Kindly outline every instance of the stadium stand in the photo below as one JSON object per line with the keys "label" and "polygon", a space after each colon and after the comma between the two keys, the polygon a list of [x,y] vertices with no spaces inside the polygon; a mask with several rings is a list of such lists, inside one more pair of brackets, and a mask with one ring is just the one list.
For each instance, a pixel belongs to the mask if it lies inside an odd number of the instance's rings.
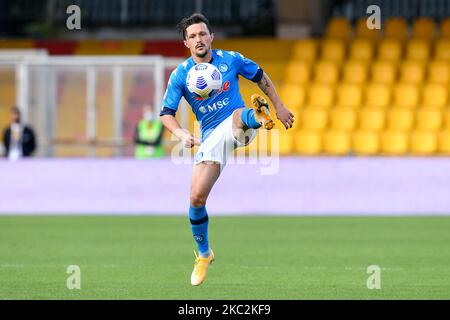
{"label": "stadium stand", "polygon": [[[283,89],[283,97],[288,97],[290,92],[298,91],[287,100],[301,111],[295,141],[294,153],[309,155],[331,154],[336,155],[354,154],[359,155],[432,155],[449,153],[448,132],[449,94],[450,60],[450,19],[443,19],[440,24],[429,18],[418,18],[409,23],[407,18],[392,17],[385,20],[383,32],[368,30],[362,19],[356,19],[353,28],[351,20],[341,17],[330,18],[324,37],[298,41],[294,46],[292,57],[285,70],[291,84]],[[302,76],[295,74],[303,72]]]}
{"label": "stadium stand", "polygon": [[[280,133],[280,153],[285,154],[316,155],[328,154],[337,155],[435,155],[450,154],[449,138],[450,122],[449,100],[450,70],[450,18],[436,19],[415,16],[401,13],[402,17],[391,15],[384,19],[382,31],[367,29],[366,20],[356,16],[347,17],[337,16],[331,18],[322,37],[313,37],[300,40],[240,39],[215,40],[214,46],[221,49],[237,51],[257,62],[269,75],[277,87],[284,102],[298,116],[293,130]],[[121,55],[160,54],[182,57],[188,54],[180,41],[89,41],[9,40],[0,42],[0,48],[47,48],[50,54],[68,54],[83,55],[90,54]],[[86,129],[67,120],[73,117],[70,105],[74,103],[83,105],[85,85],[79,79],[66,79],[65,86],[71,88],[70,92],[62,90],[59,97],[61,101],[58,117],[58,134],[62,137],[75,136]],[[124,104],[128,123],[134,121],[138,115],[133,113],[133,105],[149,101],[153,93],[145,88],[149,83],[143,76],[144,82],[129,78],[125,82]],[[4,105],[13,105],[15,95],[13,78],[1,74],[0,103]],[[111,97],[99,95],[98,113],[107,118],[111,118]],[[256,88],[255,84],[241,80],[241,93],[246,103]],[[105,138],[112,133],[111,121],[98,122],[98,135]],[[111,80],[106,74],[99,77],[102,86],[111,86]],[[195,119],[191,113],[189,120],[192,131]],[[124,132],[127,137],[132,135],[125,124]],[[6,115],[0,114],[0,122],[4,122]],[[399,8],[392,4],[392,13]]]}

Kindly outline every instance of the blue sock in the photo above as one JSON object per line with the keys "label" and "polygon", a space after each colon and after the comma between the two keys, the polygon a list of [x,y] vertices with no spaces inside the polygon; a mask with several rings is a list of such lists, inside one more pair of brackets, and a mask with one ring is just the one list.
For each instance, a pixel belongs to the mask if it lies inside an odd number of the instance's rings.
{"label": "blue sock", "polygon": [[208,235],[208,217],[207,212],[205,206],[198,207],[194,207],[191,205],[189,209],[189,215],[193,236],[197,244],[200,256],[204,257],[208,257],[210,252],[209,246]]}
{"label": "blue sock", "polygon": [[241,116],[241,118],[243,122],[247,127],[256,129],[261,127],[260,123],[257,122],[254,116],[254,110],[249,108],[245,108],[242,113]]}

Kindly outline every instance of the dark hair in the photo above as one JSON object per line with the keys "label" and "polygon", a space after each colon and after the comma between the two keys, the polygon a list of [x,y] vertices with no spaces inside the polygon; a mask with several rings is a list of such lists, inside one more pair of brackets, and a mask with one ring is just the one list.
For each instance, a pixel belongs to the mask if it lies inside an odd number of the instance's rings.
{"label": "dark hair", "polygon": [[184,40],[186,40],[186,29],[190,26],[194,24],[200,23],[204,23],[207,27],[209,32],[212,33],[212,30],[208,20],[203,14],[199,13],[195,13],[190,16],[191,17],[184,18],[177,24],[177,28],[179,32],[183,37]]}

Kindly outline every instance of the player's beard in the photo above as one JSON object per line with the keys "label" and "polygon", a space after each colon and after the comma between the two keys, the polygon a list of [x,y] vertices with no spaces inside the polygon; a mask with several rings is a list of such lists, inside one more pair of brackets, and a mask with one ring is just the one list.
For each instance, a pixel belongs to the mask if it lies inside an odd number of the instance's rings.
{"label": "player's beard", "polygon": [[205,47],[203,48],[205,48],[204,53],[200,53],[197,51],[195,52],[196,56],[200,58],[204,58],[209,52],[209,48]]}

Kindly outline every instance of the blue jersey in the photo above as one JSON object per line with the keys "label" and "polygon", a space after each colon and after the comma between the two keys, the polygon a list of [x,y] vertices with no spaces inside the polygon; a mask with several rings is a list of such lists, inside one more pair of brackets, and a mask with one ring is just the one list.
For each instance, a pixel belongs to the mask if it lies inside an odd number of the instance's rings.
{"label": "blue jersey", "polygon": [[177,67],[172,73],[169,79],[163,102],[163,108],[169,108],[175,111],[177,110],[181,97],[184,97],[190,105],[201,127],[201,140],[204,141],[212,130],[233,113],[234,110],[245,106],[239,91],[238,76],[240,75],[252,81],[257,82],[262,78],[263,71],[256,63],[237,52],[221,50],[212,50],[212,60],[209,62],[218,68],[222,75],[222,89],[218,94],[206,99],[199,98],[189,91],[186,84],[186,78],[188,73],[192,66],[196,64],[191,56]]}

